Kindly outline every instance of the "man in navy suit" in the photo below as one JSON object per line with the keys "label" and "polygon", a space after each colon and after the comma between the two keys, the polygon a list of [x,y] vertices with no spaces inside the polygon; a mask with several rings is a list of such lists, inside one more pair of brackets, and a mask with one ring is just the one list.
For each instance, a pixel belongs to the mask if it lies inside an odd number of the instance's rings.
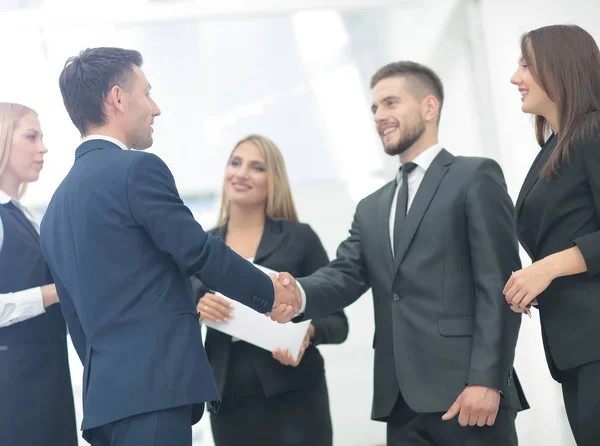
{"label": "man in navy suit", "polygon": [[262,313],[266,313],[281,304],[290,315],[298,312],[300,303],[291,292],[230,250],[221,240],[205,232],[179,197],[172,174],[160,157],[142,151],[152,145],[153,120],[161,111],[150,96],[150,86],[141,68],[143,57],[136,51],[113,48],[87,49],[66,62],[59,81],[65,107],[84,140],[76,151],[74,165],[53,196],[41,226],[41,248],[52,272],[73,343],[84,366],[83,386],[84,436],[93,446],[192,445],[191,426],[201,418],[205,402],[217,401],[219,397],[204,350],[189,278],[195,276],[208,286]]}

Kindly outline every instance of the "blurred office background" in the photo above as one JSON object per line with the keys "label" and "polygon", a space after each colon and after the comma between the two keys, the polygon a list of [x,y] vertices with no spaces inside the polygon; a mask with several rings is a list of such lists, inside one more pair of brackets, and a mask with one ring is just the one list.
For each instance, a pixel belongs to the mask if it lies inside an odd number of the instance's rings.
{"label": "blurred office background", "polygon": [[[141,50],[145,60],[144,69],[163,114],[155,122],[155,143],[150,150],[163,158],[172,170],[182,195],[206,229],[214,225],[226,159],[236,141],[249,133],[261,133],[273,139],[283,151],[301,219],[313,225],[332,258],[339,242],[345,238],[358,200],[393,178],[399,161],[385,156],[375,132],[370,111],[369,77],[381,66],[393,60],[410,59],[430,65],[441,77],[447,90],[440,131],[442,144],[455,154],[493,157],[502,164],[510,193],[514,200],[537,149],[530,118],[520,112],[520,94],[509,82],[519,56],[519,37],[527,30],[548,24],[575,23],[585,28],[600,42],[600,1],[587,0],[284,0],[0,0],[0,35],[3,68],[0,72],[0,100],[24,103],[38,110],[49,151],[40,181],[30,186],[23,202],[41,216],[54,190],[71,166],[79,137],[62,104],[57,79],[67,58],[90,46],[119,46]],[[347,309],[351,333],[344,345],[320,347],[325,357],[336,446],[370,446],[385,441],[385,425],[371,421],[373,312],[370,293]],[[538,316],[531,320],[524,318],[517,351],[516,367],[532,407],[517,418],[521,446],[573,446],[558,384],[551,380],[544,361]],[[73,353],[72,366],[79,421],[81,417],[81,364]],[[195,443],[210,446],[212,440],[207,416],[194,430]]]}

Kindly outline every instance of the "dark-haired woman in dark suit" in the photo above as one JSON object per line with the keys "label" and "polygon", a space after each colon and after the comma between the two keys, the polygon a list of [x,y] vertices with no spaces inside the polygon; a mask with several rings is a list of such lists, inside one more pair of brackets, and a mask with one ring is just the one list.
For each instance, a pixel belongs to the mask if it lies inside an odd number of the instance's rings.
{"label": "dark-haired woman in dark suit", "polygon": [[532,260],[532,265],[514,273],[505,286],[504,293],[507,301],[515,311],[524,312],[534,303],[539,308],[545,352],[551,374],[562,386],[564,400],[570,425],[579,446],[600,445],[600,285],[600,50],[591,35],[579,27],[571,25],[555,25],[533,30],[522,37],[519,67],[511,80],[521,92],[522,111],[535,115],[537,138],[541,148],[524,182],[516,204],[517,229],[520,241]]}

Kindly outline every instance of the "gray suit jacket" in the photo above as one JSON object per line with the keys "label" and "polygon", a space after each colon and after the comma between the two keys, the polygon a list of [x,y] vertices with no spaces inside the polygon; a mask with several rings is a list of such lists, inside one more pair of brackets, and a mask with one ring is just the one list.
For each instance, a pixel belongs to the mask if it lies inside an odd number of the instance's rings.
{"label": "gray suit jacket", "polygon": [[373,344],[375,348],[373,418],[383,420],[390,414],[400,391],[411,409],[419,413],[445,412],[468,384],[486,385],[503,391],[501,406],[520,410],[528,407],[513,369],[515,347],[522,317],[512,312],[503,297],[502,290],[511,273],[521,268],[513,222],[513,204],[507,192],[502,170],[494,160],[471,157],[455,157],[443,149],[428,169],[405,220],[396,256],[392,256],[389,235],[389,213],[396,184],[394,180],[359,202],[348,238],[339,246],[336,259],[310,276],[299,280],[307,295],[304,318],[314,318],[343,308],[354,302],[370,287],[373,293],[375,317],[375,333]]}

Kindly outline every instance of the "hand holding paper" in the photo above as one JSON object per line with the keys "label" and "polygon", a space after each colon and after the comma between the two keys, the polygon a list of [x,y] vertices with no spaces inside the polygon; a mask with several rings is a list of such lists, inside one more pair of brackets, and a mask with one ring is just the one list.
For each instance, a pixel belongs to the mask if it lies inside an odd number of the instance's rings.
{"label": "hand holding paper", "polygon": [[297,358],[295,360],[289,350],[277,349],[273,352],[273,358],[277,360],[282,364],[288,366],[297,367],[300,363],[302,359],[304,353],[310,344],[310,340],[314,335],[314,326],[311,324],[308,329],[305,336],[304,341],[301,347]]}
{"label": "hand holding paper", "polygon": [[[289,324],[279,324],[246,306],[230,299],[220,293],[204,295],[198,306],[202,321],[206,326],[270,351],[285,350],[289,352],[285,356],[293,362],[300,361],[303,350],[303,344],[311,321]],[[296,287],[289,284],[285,287],[276,279],[275,286],[280,300],[284,295],[290,302],[296,299]],[[278,301],[276,311],[286,316],[290,320],[296,313],[295,306],[301,307],[299,303],[294,302],[294,306]],[[276,272],[257,265],[253,265],[272,277],[277,277]]]}
{"label": "hand holding paper", "polygon": [[227,322],[229,318],[233,317],[233,313],[232,313],[234,306],[224,298],[211,293],[207,293],[198,301],[197,310],[202,321],[207,320],[214,322]]}

